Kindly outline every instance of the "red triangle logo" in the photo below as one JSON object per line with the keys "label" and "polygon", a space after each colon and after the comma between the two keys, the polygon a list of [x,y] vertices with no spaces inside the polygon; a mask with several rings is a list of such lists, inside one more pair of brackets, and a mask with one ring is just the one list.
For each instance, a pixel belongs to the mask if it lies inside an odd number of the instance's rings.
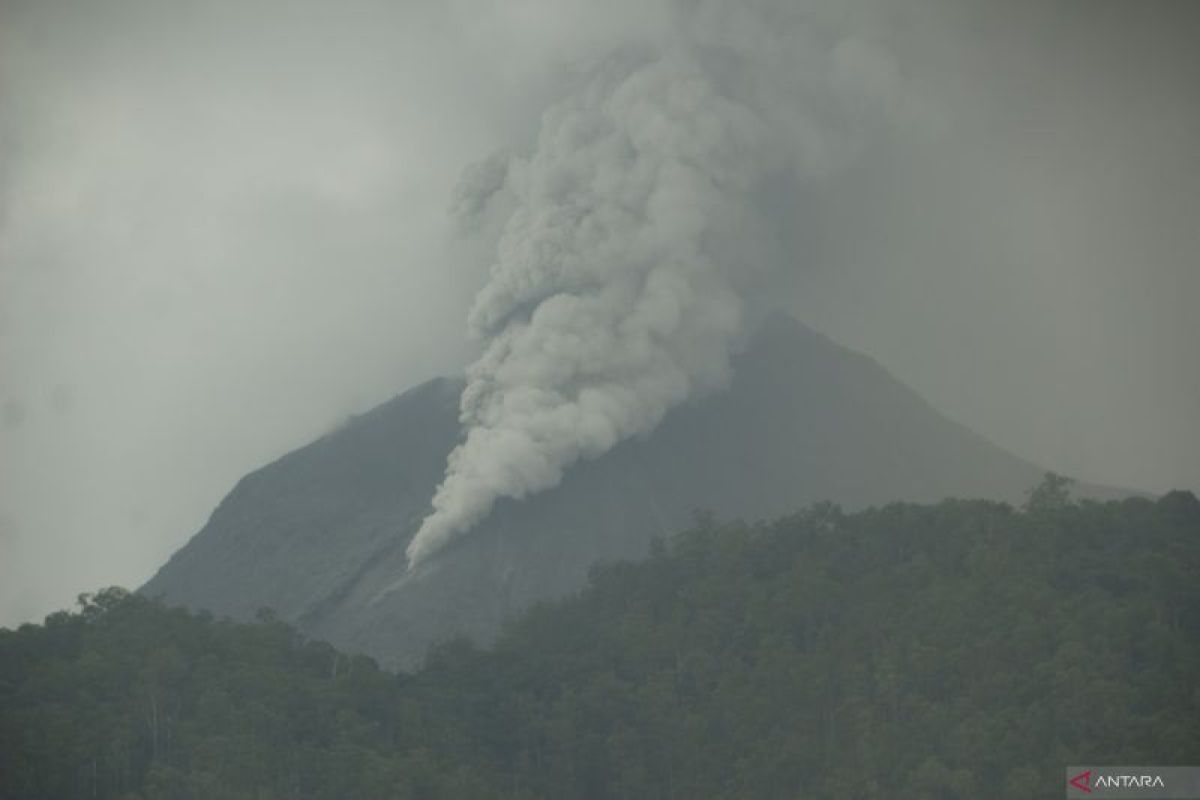
{"label": "red triangle logo", "polygon": [[1090,786],[1090,779],[1091,771],[1087,770],[1069,779],[1069,785],[1086,793],[1092,793]]}

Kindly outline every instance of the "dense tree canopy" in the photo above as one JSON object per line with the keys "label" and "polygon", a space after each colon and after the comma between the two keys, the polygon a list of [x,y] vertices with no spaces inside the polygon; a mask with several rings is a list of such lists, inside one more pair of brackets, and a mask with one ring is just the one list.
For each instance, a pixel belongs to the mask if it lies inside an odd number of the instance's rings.
{"label": "dense tree canopy", "polygon": [[532,610],[486,652],[460,640],[436,648],[415,674],[389,674],[370,661],[303,638],[265,612],[254,625],[215,620],[112,588],[81,599],[79,609],[0,634],[0,798],[231,798],[606,797],[1021,798],[1055,795],[1067,763],[1198,763],[1200,754],[1200,504],[1188,492],[1108,504],[1070,502],[1057,482],[1044,485],[1023,511],[983,501],[949,501],[933,506],[899,504],[852,514],[824,504],[767,525],[721,524],[705,518],[640,563],[603,566],[580,596]]}

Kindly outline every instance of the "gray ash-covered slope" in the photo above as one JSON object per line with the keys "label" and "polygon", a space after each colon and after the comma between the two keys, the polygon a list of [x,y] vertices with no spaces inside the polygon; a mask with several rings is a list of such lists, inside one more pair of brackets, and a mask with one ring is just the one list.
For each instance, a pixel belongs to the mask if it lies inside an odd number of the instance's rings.
{"label": "gray ash-covered slope", "polygon": [[853,508],[896,500],[931,501],[951,496],[1020,500],[1042,471],[943,417],[872,360],[844,349],[786,316],[770,319],[736,362],[731,387],[677,409],[646,439],[625,442],[598,460],[575,465],[559,487],[523,501],[501,501],[487,520],[407,576],[404,549],[427,511],[448,454],[460,436],[456,407],[462,382],[442,378],[422,385],[356,418],[343,428],[245,477],[217,508],[206,526],[160,570],[142,591],[187,606],[245,619],[266,606],[313,636],[374,655],[389,664],[412,665],[433,642],[461,633],[486,642],[509,617],[535,602],[579,589],[595,561],[642,556],[653,538],[686,528],[697,509],[725,518],[758,519],[781,515],[822,499]]}

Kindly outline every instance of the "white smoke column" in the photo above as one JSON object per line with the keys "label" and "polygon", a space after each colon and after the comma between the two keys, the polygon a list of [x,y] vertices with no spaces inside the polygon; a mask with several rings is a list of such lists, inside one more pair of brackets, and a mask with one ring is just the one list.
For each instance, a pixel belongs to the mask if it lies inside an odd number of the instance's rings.
{"label": "white smoke column", "polygon": [[486,342],[482,356],[470,368],[460,407],[466,438],[450,455],[445,478],[433,499],[433,508],[407,549],[411,568],[483,519],[501,497],[520,498],[557,485],[570,464],[602,455],[621,440],[650,432],[670,409],[694,394],[718,387],[727,379],[731,352],[742,333],[743,301],[736,284],[750,265],[719,260],[712,253],[736,251],[723,239],[736,238],[753,190],[768,173],[809,157],[820,144],[798,114],[781,127],[770,102],[762,114],[722,89],[688,46],[675,46],[633,68],[609,68],[580,92],[547,111],[531,158],[510,160],[504,179],[494,160],[471,178],[487,192],[504,183],[516,200],[499,242],[489,282],[478,295],[468,320],[473,334]]}

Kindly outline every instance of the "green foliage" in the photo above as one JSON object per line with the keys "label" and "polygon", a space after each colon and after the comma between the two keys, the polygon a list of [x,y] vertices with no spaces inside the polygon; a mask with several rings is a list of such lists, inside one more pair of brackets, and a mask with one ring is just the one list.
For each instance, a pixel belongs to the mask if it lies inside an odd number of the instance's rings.
{"label": "green foliage", "polygon": [[1026,513],[995,503],[950,501],[935,506],[895,505],[848,515],[827,503],[769,525],[720,524],[711,519],[660,547],[642,564],[611,564],[595,570],[592,588],[565,602],[538,607],[514,624],[490,651],[456,640],[435,650],[419,673],[395,675],[301,636],[268,613],[253,625],[216,621],[115,589],[81,597],[79,610],[0,634],[0,798],[248,798],[880,798],[1051,797],[1067,763],[1197,763],[1200,749],[1200,502],[1182,491],[1154,501],[1070,504],[1064,483],[1048,481],[1032,493]]}
{"label": "green foliage", "polygon": [[1064,508],[1070,503],[1070,487],[1075,482],[1071,479],[1053,472],[1046,472],[1041,483],[1030,491],[1026,507],[1026,511],[1046,511]]}

